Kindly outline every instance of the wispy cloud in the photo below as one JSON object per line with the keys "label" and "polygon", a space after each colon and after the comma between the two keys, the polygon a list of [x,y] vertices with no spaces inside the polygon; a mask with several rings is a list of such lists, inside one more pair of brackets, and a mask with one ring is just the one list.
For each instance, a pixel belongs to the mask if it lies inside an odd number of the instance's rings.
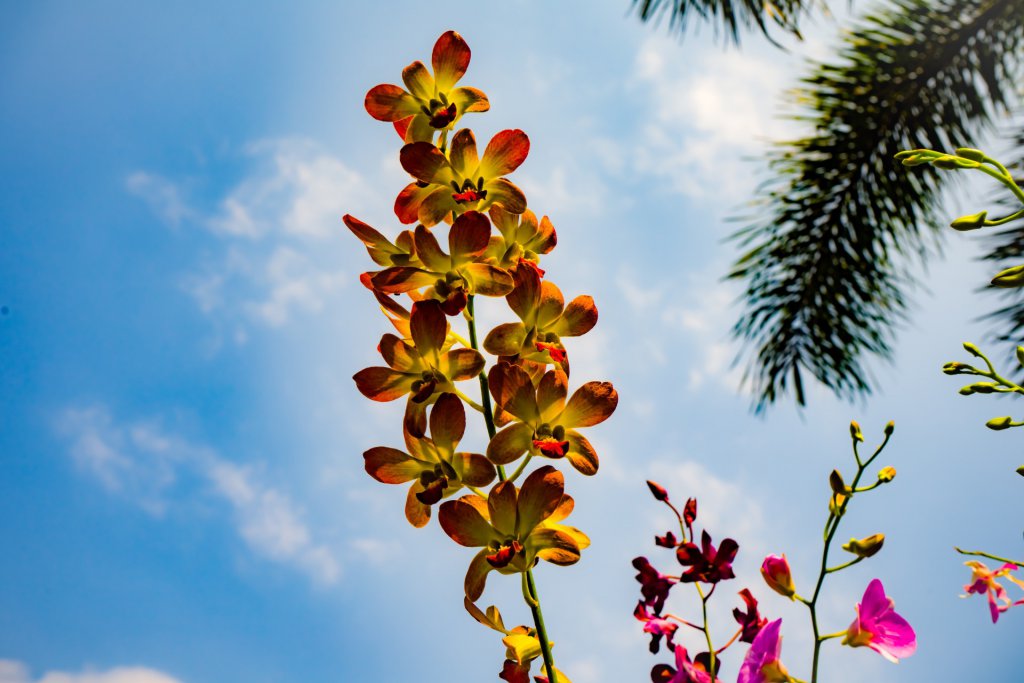
{"label": "wispy cloud", "polygon": [[143,667],[118,667],[102,671],[94,671],[88,670],[78,673],[51,671],[45,673],[38,679],[33,677],[25,664],[14,660],[0,660],[0,683],[182,683],[179,679],[159,671]]}
{"label": "wispy cloud", "polygon": [[[231,462],[208,446],[191,442],[162,428],[158,421],[118,422],[104,406],[68,408],[59,417],[56,424],[59,433],[70,442],[69,453],[80,470],[92,477],[105,489],[139,506],[151,514],[162,516],[175,507],[184,505],[188,496],[203,495],[227,505],[233,515],[236,532],[253,553],[269,560],[290,566],[306,574],[317,584],[328,585],[339,580],[341,568],[334,552],[326,545],[318,541],[303,518],[302,511],[285,492],[264,482],[255,469]],[[198,480],[201,493],[188,490],[182,480]]]}
{"label": "wispy cloud", "polygon": [[287,138],[250,143],[243,151],[250,164],[246,175],[206,209],[190,204],[181,183],[145,171],[134,172],[125,180],[128,190],[145,200],[161,220],[171,226],[190,224],[216,237],[222,247],[189,266],[190,272],[182,278],[183,289],[193,298],[199,309],[234,335],[235,342],[245,342],[250,326],[281,327],[302,312],[317,312],[338,295],[349,278],[334,265],[340,261],[341,216],[375,194],[361,176],[311,140]]}

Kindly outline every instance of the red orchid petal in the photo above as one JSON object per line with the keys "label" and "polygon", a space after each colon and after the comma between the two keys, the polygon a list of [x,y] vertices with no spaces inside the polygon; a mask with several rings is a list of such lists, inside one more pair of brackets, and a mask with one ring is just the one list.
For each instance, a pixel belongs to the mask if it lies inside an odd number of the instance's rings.
{"label": "red orchid petal", "polygon": [[364,104],[367,112],[375,119],[387,122],[396,122],[416,114],[420,110],[420,105],[413,96],[398,86],[387,84],[381,84],[373,88],[367,93]]}
{"label": "red orchid petal", "polygon": [[521,165],[528,155],[530,146],[528,137],[522,130],[505,130],[496,134],[486,146],[480,166],[480,174],[489,179],[504,176],[514,171]]}
{"label": "red orchid petal", "polygon": [[465,73],[470,61],[471,52],[466,42],[457,32],[450,30],[441,35],[435,44],[432,53],[432,64],[438,89],[442,91],[448,91]]}

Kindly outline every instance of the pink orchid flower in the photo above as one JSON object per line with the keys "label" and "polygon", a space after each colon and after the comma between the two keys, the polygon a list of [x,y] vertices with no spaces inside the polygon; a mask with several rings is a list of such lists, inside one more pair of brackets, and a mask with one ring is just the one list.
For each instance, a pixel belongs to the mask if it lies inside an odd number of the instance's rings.
{"label": "pink orchid flower", "polygon": [[993,623],[998,622],[999,614],[1008,610],[1012,606],[1024,604],[1024,599],[1012,602],[1003,586],[998,583],[996,579],[1005,578],[1024,589],[1024,582],[1010,575],[1010,572],[1018,570],[1018,565],[1011,563],[1006,563],[994,571],[988,569],[986,565],[978,561],[969,561],[964,563],[972,569],[971,583],[964,587],[968,594],[987,594]]}
{"label": "pink orchid flower", "polygon": [[780,661],[781,645],[782,640],[780,630],[782,620],[778,619],[767,624],[758,634],[748,650],[743,662],[738,676],[737,683],[785,683],[792,680]]}
{"label": "pink orchid flower", "polygon": [[883,585],[879,579],[874,579],[869,584],[860,603],[857,607],[858,616],[850,626],[842,642],[853,647],[866,646],[874,650],[893,663],[898,663],[899,659],[912,655],[916,650],[917,645],[915,632],[908,622],[894,611],[894,602],[885,593]]}

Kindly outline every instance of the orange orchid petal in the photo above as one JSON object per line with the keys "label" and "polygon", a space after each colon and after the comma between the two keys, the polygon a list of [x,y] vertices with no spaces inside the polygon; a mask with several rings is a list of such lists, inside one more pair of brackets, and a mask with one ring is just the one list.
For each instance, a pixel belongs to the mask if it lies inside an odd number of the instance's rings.
{"label": "orange orchid petal", "polygon": [[480,164],[480,174],[487,178],[496,178],[507,175],[517,169],[527,157],[530,145],[528,137],[522,130],[505,130],[496,134],[487,145]]}
{"label": "orange orchid petal", "polygon": [[465,410],[461,400],[453,393],[444,393],[437,400],[430,414],[429,421],[431,438],[439,450],[444,453],[451,453],[462,438],[465,432],[466,424]]}
{"label": "orange orchid petal", "polygon": [[539,302],[537,308],[536,322],[537,326],[543,328],[548,326],[562,314],[564,307],[564,298],[559,288],[553,282],[546,280],[542,280],[540,288]]}
{"label": "orange orchid petal", "polygon": [[462,128],[452,138],[450,146],[450,158],[452,167],[461,175],[475,183],[478,178],[469,176],[476,173],[480,163],[478,155],[475,137],[471,130],[467,128]]}
{"label": "orange orchid petal", "polygon": [[554,368],[544,374],[537,387],[537,401],[541,414],[541,420],[550,422],[563,410],[568,392],[568,376],[559,368]]}
{"label": "orange orchid petal", "polygon": [[489,101],[485,93],[475,88],[469,87],[460,87],[450,91],[449,96],[449,100],[455,103],[458,111],[461,114],[475,112],[484,112],[490,109]]}
{"label": "orange orchid petal", "polygon": [[592,297],[588,295],[582,295],[572,300],[565,308],[561,317],[551,330],[560,336],[580,336],[591,330],[596,325],[598,318],[598,312]]}
{"label": "orange orchid petal", "polygon": [[423,469],[422,463],[418,462],[405,453],[394,448],[382,447],[375,447],[364,452],[364,466],[367,473],[379,482],[390,484],[401,484],[417,478]]}
{"label": "orange orchid petal", "polygon": [[419,438],[425,436],[427,425],[427,417],[426,412],[430,401],[419,402],[414,400],[414,396],[410,395],[403,417],[403,429],[409,436]]}
{"label": "orange orchid petal", "polygon": [[503,177],[485,181],[484,189],[488,191],[487,202],[500,204],[506,210],[515,214],[520,214],[526,210],[527,206],[526,198],[521,189]]}
{"label": "orange orchid petal", "polygon": [[525,480],[519,493],[517,506],[518,514],[517,534],[521,537],[525,537],[541,522],[548,518],[558,506],[563,496],[564,490],[564,478],[561,472],[551,466],[544,466],[531,473]]}
{"label": "orange orchid petal", "polygon": [[565,519],[570,515],[574,508],[574,499],[567,494],[564,494],[556,509],[552,513],[545,522],[548,525],[555,524]]}
{"label": "orange orchid petal", "polygon": [[431,516],[431,508],[420,501],[415,495],[423,491],[423,487],[417,482],[408,490],[405,507],[405,515],[410,524],[417,528],[421,528],[428,524]]}
{"label": "orange orchid petal", "polygon": [[530,239],[527,243],[532,250],[539,254],[546,254],[553,250],[557,243],[557,234],[552,223],[548,217],[544,216],[541,221],[535,236]]}
{"label": "orange orchid petal", "polygon": [[500,324],[488,333],[483,342],[483,347],[488,353],[498,356],[513,356],[520,352],[527,333],[524,325],[519,322]]}
{"label": "orange orchid petal", "polygon": [[498,465],[506,465],[518,459],[528,451],[532,443],[533,428],[521,422],[516,422],[498,432],[488,445],[487,450],[487,456],[490,461]]}
{"label": "orange orchid petal", "polygon": [[514,284],[512,275],[505,269],[486,263],[471,263],[461,268],[461,272],[467,276],[471,283],[473,293],[485,296],[500,297],[507,295],[513,290]]}
{"label": "orange orchid petal", "polygon": [[452,265],[457,265],[473,260],[482,255],[489,245],[492,231],[490,222],[485,215],[476,211],[467,211],[455,219],[449,234],[449,243]]}
{"label": "orange orchid petal", "polygon": [[437,188],[430,186],[422,187],[414,182],[408,185],[400,192],[395,201],[394,210],[401,223],[406,224],[411,224],[417,222],[419,209],[424,200]]}
{"label": "orange orchid petal", "polygon": [[435,273],[446,273],[451,269],[452,259],[442,251],[436,238],[431,231],[422,225],[418,225],[415,231],[415,246],[417,255],[427,268]]}
{"label": "orange orchid petal", "polygon": [[432,186],[432,191],[424,199],[419,207],[417,216],[420,222],[427,228],[446,220],[457,205],[452,196],[452,188],[444,186]]}
{"label": "orange orchid petal", "polygon": [[490,389],[495,402],[503,409],[525,422],[535,423],[539,417],[539,411],[536,403],[534,387],[529,376],[521,367],[507,363],[499,363],[490,370],[488,377]]}
{"label": "orange orchid petal", "polygon": [[385,361],[391,369],[401,373],[412,373],[420,371],[422,367],[418,353],[401,339],[393,334],[388,333],[383,335],[378,347]]}
{"label": "orange orchid petal", "polygon": [[367,93],[364,104],[367,112],[375,119],[387,122],[396,122],[413,115],[420,111],[420,105],[413,96],[398,86],[387,84],[381,84],[373,88]]}
{"label": "orange orchid petal", "polygon": [[478,376],[485,366],[485,360],[477,351],[467,348],[460,348],[449,351],[442,360],[441,372],[452,382],[467,380]]}
{"label": "orange orchid petal", "polygon": [[591,542],[588,536],[578,528],[566,525],[558,524],[548,524],[548,526],[568,535],[573,539],[581,551],[590,546]]}
{"label": "orange orchid petal", "polygon": [[589,441],[583,436],[572,430],[567,430],[565,439],[569,442],[569,450],[565,456],[577,471],[586,476],[592,476],[598,471],[599,465],[598,455]]}
{"label": "orange orchid petal", "polygon": [[414,376],[401,373],[385,367],[371,367],[360,371],[353,376],[359,391],[370,400],[385,402],[397,399],[409,392]]}
{"label": "orange orchid petal", "polygon": [[493,540],[501,541],[496,531],[475,506],[466,502],[467,496],[459,499],[445,502],[440,506],[438,519],[442,528],[455,542],[468,547],[481,547],[486,546]]}
{"label": "orange orchid petal", "polygon": [[417,301],[412,308],[410,318],[410,330],[415,347],[422,356],[435,353],[444,345],[447,334],[448,324],[439,302],[432,300]]}
{"label": "orange orchid petal", "polygon": [[479,552],[472,560],[467,571],[464,583],[464,588],[466,596],[472,601],[478,600],[482,595],[484,591],[488,573],[493,569],[490,564],[486,560],[486,556],[490,551],[485,549]]}
{"label": "orange orchid petal", "polygon": [[497,473],[493,464],[484,456],[480,454],[459,452],[455,454],[455,469],[460,472],[460,480],[471,486],[480,487],[489,485],[495,478]]}
{"label": "orange orchid petal", "polygon": [[422,182],[439,184],[447,186],[454,178],[449,161],[439,149],[429,142],[413,142],[403,146],[400,151],[400,162],[404,170]]}
{"label": "orange orchid petal", "polygon": [[436,276],[431,273],[419,268],[402,266],[387,268],[371,276],[370,281],[373,288],[381,292],[389,294],[403,293],[434,284]]}
{"label": "orange orchid petal", "polygon": [[580,558],[580,550],[574,538],[563,531],[550,528],[540,528],[535,530],[530,539],[531,545],[538,548],[536,555],[542,559],[557,565],[564,566],[576,563]]}
{"label": "orange orchid petal", "polygon": [[514,535],[517,517],[517,493],[515,485],[509,481],[502,481],[490,491],[487,501],[490,520],[496,533],[501,536]]}
{"label": "orange orchid petal", "polygon": [[450,30],[441,35],[435,44],[432,53],[432,64],[437,84],[437,88],[442,91],[448,91],[465,73],[470,61],[471,52],[467,44],[460,34]]}
{"label": "orange orchid petal", "polygon": [[403,81],[411,94],[416,98],[422,101],[430,100],[434,95],[435,83],[433,78],[423,63],[419,61],[415,61],[403,69],[402,76]]}
{"label": "orange orchid petal", "polygon": [[534,269],[526,268],[518,268],[513,272],[514,289],[507,297],[507,301],[511,309],[528,325],[532,327],[536,321],[534,311],[539,304],[541,280],[539,275]]}
{"label": "orange orchid petal", "polygon": [[610,382],[588,382],[575,391],[570,398],[562,415],[558,417],[558,422],[568,428],[585,427],[599,424],[608,418],[615,410],[619,396]]}

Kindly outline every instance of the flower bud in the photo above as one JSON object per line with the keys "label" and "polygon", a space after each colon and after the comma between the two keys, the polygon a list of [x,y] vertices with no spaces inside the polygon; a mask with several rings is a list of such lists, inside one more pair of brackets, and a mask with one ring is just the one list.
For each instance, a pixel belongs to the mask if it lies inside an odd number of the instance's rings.
{"label": "flower bud", "polygon": [[843,506],[846,500],[846,495],[839,493],[833,493],[833,494],[829,502],[829,511],[837,517],[841,516]]}
{"label": "flower bud", "polygon": [[1021,367],[1024,367],[1024,347],[1018,346],[1016,350],[1016,357]]}
{"label": "flower bud", "polygon": [[954,220],[950,225],[954,229],[960,231],[968,231],[978,229],[984,226],[987,216],[987,211],[982,211],[978,213],[962,216]]}
{"label": "flower bud", "polygon": [[896,475],[896,469],[891,466],[887,466],[880,470],[878,474],[878,480],[883,483],[887,483],[892,481]]}
{"label": "flower bud", "polygon": [[978,162],[963,158],[947,155],[945,155],[932,160],[933,165],[939,168],[947,170],[952,170],[960,168],[976,168],[980,166]]}
{"label": "flower bud", "polygon": [[981,357],[982,359],[983,355],[979,348],[974,344],[970,342],[964,342],[962,346],[967,352],[976,357]]}
{"label": "flower bud", "polygon": [[1019,265],[1004,270],[999,273],[992,279],[991,283],[993,286],[1005,288],[1014,288],[1024,286],[1024,265]]}
{"label": "flower bud", "polygon": [[829,476],[829,483],[833,492],[841,495],[846,493],[847,489],[841,473],[835,468]]}
{"label": "flower bud", "polygon": [[861,539],[850,538],[850,541],[842,546],[843,549],[861,558],[868,558],[878,553],[882,548],[884,541],[884,534],[872,534],[874,535]]}
{"label": "flower bud", "polygon": [[948,375],[971,374],[978,374],[977,369],[967,364],[955,361],[944,364],[942,370],[943,373]]}
{"label": "flower bud", "polygon": [[977,162],[983,162],[985,159],[985,154],[980,150],[973,148],[961,147],[956,149],[956,154],[961,157]]}
{"label": "flower bud", "polygon": [[1024,464],[1016,469],[1016,471],[1019,475],[1024,476]]}
{"label": "flower bud", "polygon": [[865,441],[859,425],[856,421],[851,421],[850,425],[850,429],[851,437],[856,441],[861,442]]}
{"label": "flower bud", "polygon": [[978,382],[961,388],[958,392],[962,395],[971,395],[975,393],[980,394],[988,394],[995,393],[998,385],[991,382]]}
{"label": "flower bud", "polygon": [[986,424],[988,428],[996,431],[1000,431],[1008,428],[1012,426],[1012,417],[1007,416],[990,419]]}
{"label": "flower bud", "polygon": [[894,431],[895,426],[894,421],[890,420],[886,425],[884,429],[884,434],[887,436],[891,436]]}
{"label": "flower bud", "polygon": [[761,569],[761,573],[767,585],[780,595],[793,599],[796,592],[789,564],[784,554],[782,556],[770,555],[764,559]]}
{"label": "flower bud", "polygon": [[650,480],[647,480],[647,484],[651,492],[655,499],[661,502],[667,502],[669,499],[669,495],[666,489],[658,484]]}

